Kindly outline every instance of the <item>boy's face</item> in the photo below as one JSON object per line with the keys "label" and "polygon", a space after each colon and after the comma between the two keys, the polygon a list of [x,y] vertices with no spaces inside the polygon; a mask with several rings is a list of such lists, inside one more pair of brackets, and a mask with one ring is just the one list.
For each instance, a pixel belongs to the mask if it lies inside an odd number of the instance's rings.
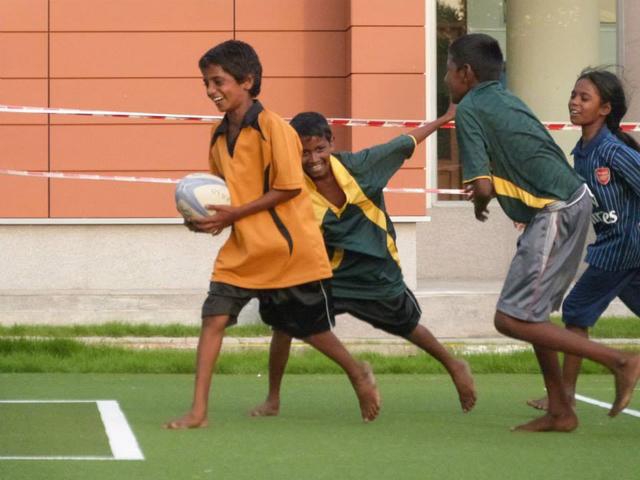
{"label": "boy's face", "polygon": [[455,104],[459,103],[470,89],[468,66],[459,67],[449,56],[447,63],[447,71],[444,80],[450,93],[451,101]]}
{"label": "boy's face", "polygon": [[233,111],[253,101],[249,92],[253,85],[253,79],[250,77],[246,80],[240,83],[220,66],[212,64],[202,70],[203,79],[206,89],[207,96],[215,103],[219,111],[224,112]]}
{"label": "boy's face", "polygon": [[331,172],[330,157],[333,150],[333,142],[328,140],[324,137],[312,136],[305,136],[300,138],[303,147],[302,156],[302,164],[304,172],[313,180],[318,180],[323,178]]}

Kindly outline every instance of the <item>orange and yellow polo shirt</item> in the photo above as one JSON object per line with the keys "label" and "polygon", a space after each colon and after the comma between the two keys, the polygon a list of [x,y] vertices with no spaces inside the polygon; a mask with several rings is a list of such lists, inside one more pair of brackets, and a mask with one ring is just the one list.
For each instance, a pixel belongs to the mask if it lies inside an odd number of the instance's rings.
{"label": "orange and yellow polo shirt", "polygon": [[331,269],[321,234],[316,221],[309,196],[304,184],[304,177],[301,162],[301,145],[297,134],[292,127],[276,114],[263,108],[256,100],[245,116],[235,145],[227,145],[228,122],[226,117],[214,128],[211,144],[209,160],[211,172],[224,179],[229,190],[232,206],[239,206],[254,201],[272,189],[285,190],[301,189],[301,193],[292,199],[277,205],[273,208],[250,215],[233,224],[229,238],[220,250],[214,264],[212,280],[250,289],[268,289],[289,287],[331,277]]}

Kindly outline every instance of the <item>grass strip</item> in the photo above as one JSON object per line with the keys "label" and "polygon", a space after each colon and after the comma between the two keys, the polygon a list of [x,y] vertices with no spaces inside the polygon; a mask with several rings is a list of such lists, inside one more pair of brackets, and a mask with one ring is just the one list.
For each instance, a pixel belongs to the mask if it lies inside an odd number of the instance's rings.
{"label": "grass strip", "polygon": [[[168,337],[172,338],[197,337],[200,331],[200,325],[168,324],[164,325],[144,323],[109,322],[104,324],[90,325],[65,325],[61,326],[36,324],[32,325],[22,325],[0,326],[0,337],[40,337],[63,338],[86,337]],[[262,323],[253,325],[238,325],[228,329],[226,335],[233,337],[248,337],[271,336],[271,329]]]}
{"label": "grass strip", "polygon": [[[0,373],[194,373],[195,352],[180,350],[135,350],[103,345],[89,345],[70,339],[31,340],[27,339],[0,339]],[[537,373],[539,369],[533,353],[526,352],[469,354],[463,356],[470,364],[474,373]],[[444,373],[442,366],[428,355],[386,355],[374,353],[362,353],[355,356],[372,364],[376,372],[382,374],[413,374]],[[246,351],[242,352],[226,352],[220,356],[216,369],[219,374],[266,374],[268,360],[268,351]],[[338,366],[316,351],[293,352],[286,371],[291,374],[336,374],[341,372]],[[584,361],[583,373],[606,373],[605,369],[589,361]]]}
{"label": "grass strip", "polygon": [[[599,338],[603,339],[612,338],[640,338],[640,322],[637,317],[615,316],[605,317],[600,318],[594,327],[590,331],[590,336],[594,338]],[[564,326],[560,316],[555,315],[551,317],[551,321],[559,325]]]}
{"label": "grass strip", "polygon": [[[198,337],[200,330],[200,325],[168,324],[167,325],[143,323],[109,322],[104,324],[90,325],[65,325],[61,326],[36,324],[32,325],[17,325],[6,326],[0,325],[0,337],[39,337],[62,338],[87,337],[167,337],[171,338]],[[602,317],[590,333],[593,338],[640,338],[640,323],[636,317]],[[271,329],[262,323],[253,325],[238,325],[227,330],[227,335],[233,337],[250,337],[271,336]],[[552,322],[562,325],[561,317],[556,315],[551,318]]]}

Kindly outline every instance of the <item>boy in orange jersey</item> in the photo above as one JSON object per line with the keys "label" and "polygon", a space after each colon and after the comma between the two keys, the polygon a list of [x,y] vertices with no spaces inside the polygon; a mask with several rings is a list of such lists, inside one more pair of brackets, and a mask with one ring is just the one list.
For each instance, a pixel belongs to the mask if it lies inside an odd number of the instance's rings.
{"label": "boy in orange jersey", "polygon": [[208,51],[199,62],[208,95],[225,116],[212,135],[209,161],[212,173],[225,179],[231,195],[231,206],[209,206],[214,215],[190,222],[190,229],[215,235],[233,224],[229,238],[221,249],[215,262],[209,293],[202,310],[202,325],[198,347],[194,396],[190,410],[183,416],[164,425],[171,429],[207,427],[208,399],[212,374],[221,346],[225,328],[235,322],[241,309],[252,298],[259,298],[261,316],[264,322],[308,343],[338,363],[346,372],[356,392],[364,422],[374,420],[379,412],[380,398],[370,366],[354,360],[330,329],[334,322],[329,283],[331,272],[321,234],[316,224],[308,193],[303,189],[304,179],[300,162],[301,146],[297,134],[283,119],[263,107],[256,98],[260,92],[262,69],[258,56],[249,44],[229,39]]}

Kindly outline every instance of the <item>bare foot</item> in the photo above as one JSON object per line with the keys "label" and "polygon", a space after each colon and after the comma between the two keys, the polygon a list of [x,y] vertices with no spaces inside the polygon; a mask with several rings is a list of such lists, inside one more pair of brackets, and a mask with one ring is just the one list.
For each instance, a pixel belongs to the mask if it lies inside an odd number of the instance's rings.
{"label": "bare foot", "polygon": [[474,406],[477,398],[473,379],[468,363],[462,360],[458,360],[456,365],[452,370],[452,379],[458,392],[460,402],[463,412],[466,413],[470,411]]}
{"label": "bare foot", "polygon": [[359,401],[363,421],[368,422],[373,421],[379,413],[381,402],[374,374],[371,367],[368,362],[360,362],[361,373],[357,379],[353,379],[352,383]]}
{"label": "bare foot", "polygon": [[614,417],[620,413],[623,409],[627,407],[631,400],[635,386],[640,376],[640,355],[637,354],[628,356],[624,365],[614,371],[615,379],[615,385],[616,393],[615,400],[608,414],[610,417]]}
{"label": "bare foot", "polygon": [[279,413],[279,400],[272,400],[268,398],[263,403],[258,405],[251,410],[250,409],[249,415],[253,417],[272,416],[277,416]]}
{"label": "bare foot", "polygon": [[536,409],[545,411],[548,410],[548,399],[546,396],[538,399],[531,399],[526,401],[526,404]]}
{"label": "bare foot", "polygon": [[203,428],[208,427],[208,420],[206,416],[196,415],[190,412],[179,418],[170,421],[164,424],[162,428],[175,430],[180,429]]}
{"label": "bare foot", "polygon": [[[545,396],[538,399],[531,399],[526,401],[526,404],[536,409],[541,410],[548,411],[548,397]],[[571,406],[575,408],[576,402],[575,395],[567,392],[568,399]]]}
{"label": "bare foot", "polygon": [[538,432],[570,432],[576,429],[578,425],[578,420],[576,415],[572,412],[561,415],[552,415],[548,413],[531,421],[512,428],[511,431]]}

